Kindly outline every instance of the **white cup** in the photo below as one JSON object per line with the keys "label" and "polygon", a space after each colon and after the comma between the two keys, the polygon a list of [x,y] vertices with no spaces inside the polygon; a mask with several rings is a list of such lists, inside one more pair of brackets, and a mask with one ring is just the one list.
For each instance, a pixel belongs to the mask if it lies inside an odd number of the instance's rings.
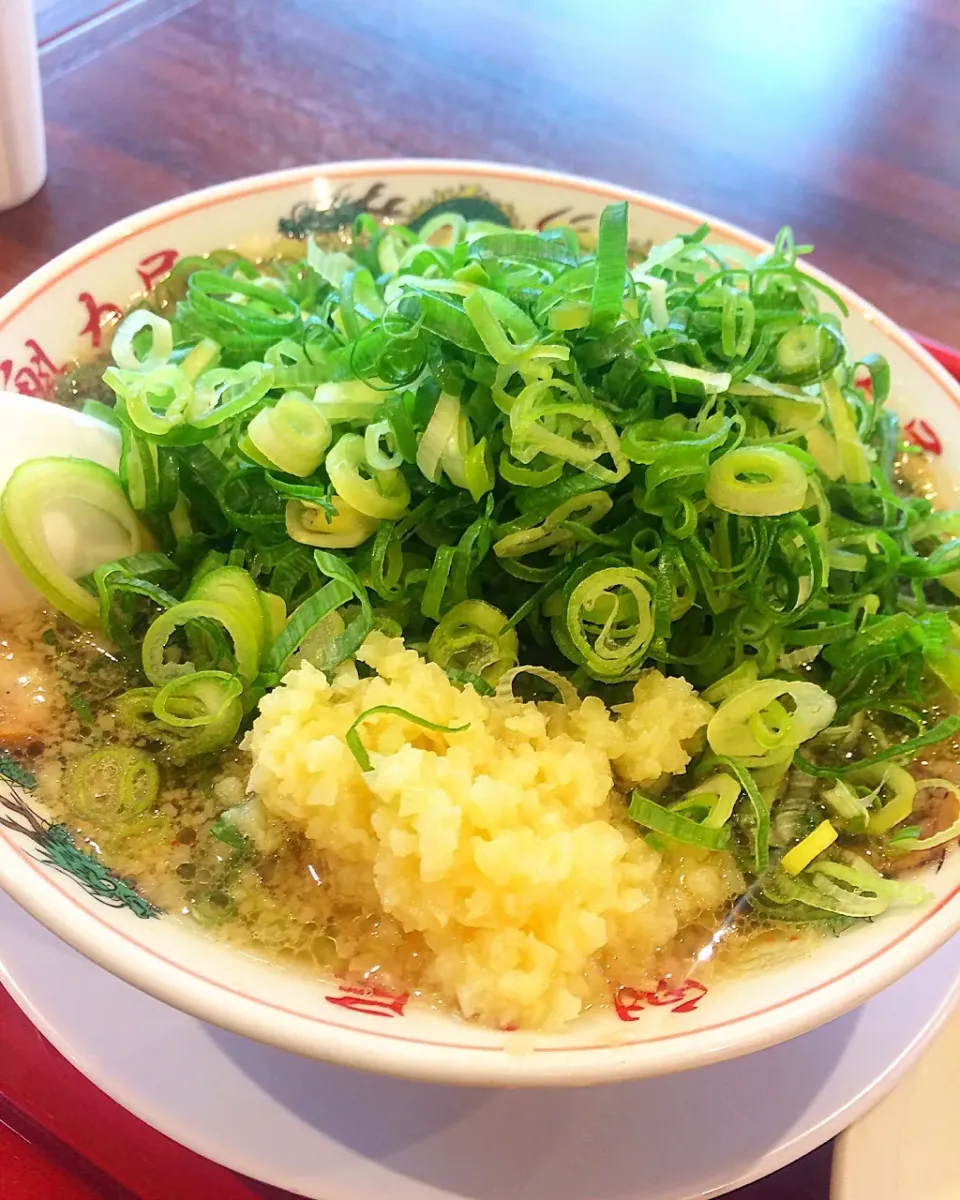
{"label": "white cup", "polygon": [[46,157],[36,29],[32,0],[0,0],[0,211],[19,205],[35,194],[43,184],[46,176]]}

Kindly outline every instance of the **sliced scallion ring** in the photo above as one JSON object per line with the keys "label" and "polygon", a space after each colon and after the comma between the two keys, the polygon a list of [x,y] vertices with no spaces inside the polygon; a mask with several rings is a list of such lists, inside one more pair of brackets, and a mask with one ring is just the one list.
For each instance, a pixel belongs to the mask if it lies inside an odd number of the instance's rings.
{"label": "sliced scallion ring", "polygon": [[732,450],[713,463],[706,484],[707,498],[721,510],[746,516],[772,516],[797,511],[803,507],[807,493],[807,478],[802,466],[793,458],[775,447],[754,446]]}
{"label": "sliced scallion ring", "polygon": [[325,466],[334,490],[350,507],[368,518],[379,519],[396,519],[404,513],[410,501],[410,490],[401,472],[397,469],[375,470],[366,462],[364,438],[358,434],[348,433],[341,436],[327,454]]}
{"label": "sliced scallion ring", "polygon": [[566,654],[569,645],[575,661],[582,661],[596,678],[621,680],[639,671],[654,632],[649,593],[644,576],[635,567],[615,566],[588,573],[569,587],[564,613],[558,624],[563,634],[558,644]]}
{"label": "sliced scallion ring", "polygon": [[364,436],[364,444],[366,461],[374,471],[394,470],[400,467],[404,461],[404,455],[396,448],[390,451],[384,451],[383,446],[385,440],[394,436],[390,420],[382,420],[367,426]]}
{"label": "sliced scallion ring", "polygon": [[885,834],[909,817],[913,810],[917,789],[916,781],[908,771],[895,764],[890,763],[866,768],[851,775],[851,782],[874,784],[878,795],[883,788],[889,788],[892,794],[883,806],[869,813],[867,831],[874,836]]}
{"label": "sliced scallion ring", "polygon": [[797,386],[810,383],[832,372],[842,359],[845,347],[842,339],[835,329],[825,323],[808,321],[793,326],[780,337],[775,348],[775,365],[780,379],[786,380]]}
{"label": "sliced scallion ring", "polygon": [[515,630],[507,626],[507,617],[493,606],[479,600],[467,600],[455,606],[443,616],[432,633],[427,649],[427,656],[445,670],[454,668],[468,671],[493,685],[517,663],[518,638]]}
{"label": "sliced scallion ring", "polygon": [[293,540],[305,545],[330,549],[337,548],[352,548],[360,545],[374,534],[378,525],[377,520],[359,512],[338,496],[332,500],[329,506],[331,511],[294,499],[288,501],[285,511],[286,531]]}
{"label": "sliced scallion ring", "polygon": [[153,702],[153,714],[167,725],[186,728],[233,725],[235,729],[243,712],[240,700],[244,687],[239,678],[226,672],[210,670],[175,677],[158,690]]}
{"label": "sliced scallion ring", "polygon": [[65,791],[71,809],[82,819],[112,825],[147,812],[156,802],[159,790],[159,770],[153,759],[142,750],[126,747],[109,747],[87,753],[71,766]]}
{"label": "sliced scallion ring", "polygon": [[317,470],[332,439],[332,431],[329,423],[318,406],[301,393],[292,392],[283,394],[275,406],[261,409],[252,419],[247,429],[247,437],[260,455],[279,470],[298,477],[308,477]]}
{"label": "sliced scallion ring", "polygon": [[[708,742],[715,753],[745,760],[762,759],[772,749],[784,748],[789,752],[830,725],[836,712],[836,701],[828,692],[814,683],[804,681],[796,682],[771,679],[757,682],[743,688],[725,700],[707,725]],[[781,697],[790,697],[795,707],[793,713],[788,713],[779,702]],[[765,717],[777,727],[773,742],[760,734],[769,732],[770,725],[763,722]],[[775,704],[776,712],[772,718],[768,715]]]}
{"label": "sliced scallion ring", "polygon": [[158,615],[147,631],[143,641],[142,656],[144,673],[152,683],[162,686],[170,680],[193,672],[198,668],[190,661],[166,661],[164,655],[168,641],[177,629],[193,622],[208,621],[224,627],[232,642],[238,676],[247,684],[252,682],[259,670],[261,631],[261,624],[250,620],[249,614],[235,611],[225,604],[212,601],[192,600],[178,604]]}
{"label": "sliced scallion ring", "polygon": [[[171,357],[174,342],[172,327],[168,321],[147,309],[137,309],[124,318],[114,334],[111,344],[111,351],[115,364],[123,370],[147,373],[166,365]],[[141,359],[135,348],[135,338],[146,329],[150,330],[150,347]]]}
{"label": "sliced scallion ring", "polygon": [[57,609],[82,625],[94,625],[100,612],[97,597],[76,581],[102,563],[136,554],[150,544],[115,473],[88,460],[64,458],[31,459],[17,467],[8,480],[0,500],[0,539],[24,575]]}
{"label": "sliced scallion ring", "polygon": [[700,811],[704,814],[700,822],[706,828],[720,828],[728,822],[733,813],[742,791],[741,783],[732,776],[724,772],[719,772],[700,782],[678,801],[669,806],[670,811],[684,813],[691,811]]}

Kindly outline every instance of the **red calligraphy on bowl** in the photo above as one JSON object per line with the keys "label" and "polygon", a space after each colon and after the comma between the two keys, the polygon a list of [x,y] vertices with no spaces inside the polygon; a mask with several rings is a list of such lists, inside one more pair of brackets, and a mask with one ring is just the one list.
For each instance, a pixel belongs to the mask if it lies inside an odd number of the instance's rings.
{"label": "red calligraphy on bowl", "polygon": [[87,322],[80,331],[79,336],[89,336],[94,349],[99,349],[101,345],[103,327],[122,317],[122,311],[120,307],[112,302],[98,303],[90,292],[82,292],[78,297],[79,302],[84,306],[87,312]]}
{"label": "red calligraphy on bowl", "polygon": [[12,388],[23,395],[38,397],[46,395],[55,379],[67,370],[67,365],[57,366],[35,339],[27,339],[24,344],[24,350],[28,355],[25,363],[19,365],[12,359],[0,361],[0,390]]}
{"label": "red calligraphy on bowl", "polygon": [[179,252],[173,249],[165,249],[153,253],[140,261],[137,272],[147,292],[152,292],[156,284],[162,279],[169,274],[179,257]]}
{"label": "red calligraphy on bowl", "polygon": [[630,987],[620,987],[614,997],[615,1010],[620,1020],[627,1022],[637,1021],[642,1010],[654,1007],[668,1007],[675,1013],[689,1013],[695,1011],[699,1002],[707,993],[707,987],[694,979],[688,979],[677,985],[673,985],[664,980],[660,980],[655,990],[645,991]]}
{"label": "red calligraphy on bowl", "polygon": [[396,995],[372,985],[358,986],[342,983],[337,985],[340,995],[328,995],[324,997],[328,1003],[369,1016],[385,1017],[389,1019],[403,1015],[410,994]]}
{"label": "red calligraphy on bowl", "polygon": [[936,456],[940,456],[943,451],[943,446],[939,436],[931,426],[925,421],[917,418],[913,418],[903,426],[903,434],[907,441]]}

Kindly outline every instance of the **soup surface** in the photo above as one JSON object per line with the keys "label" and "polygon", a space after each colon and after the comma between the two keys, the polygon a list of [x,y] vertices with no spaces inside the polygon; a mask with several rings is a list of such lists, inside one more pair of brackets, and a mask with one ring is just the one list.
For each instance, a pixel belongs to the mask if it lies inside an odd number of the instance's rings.
{"label": "soup surface", "polygon": [[[365,846],[350,854],[349,839],[362,842],[370,814],[345,818],[346,838],[311,838],[304,833],[299,804],[292,804],[291,821],[263,821],[253,837],[226,832],[220,815],[247,804],[252,754],[237,746],[192,768],[161,766],[161,790],[149,811],[128,817],[118,812],[111,779],[100,789],[78,782],[77,768],[103,749],[133,746],[137,742],[117,719],[111,703],[128,686],[127,671],[107,650],[56,615],[46,611],[24,615],[3,638],[3,663],[44,697],[38,716],[33,693],[22,693],[4,712],[4,745],[29,760],[38,778],[38,795],[53,818],[64,822],[121,874],[130,876],[148,900],[255,954],[324,976],[334,974],[375,983],[391,992],[410,992],[436,1007],[451,1007],[450,982],[435,975],[436,955],[403,909],[406,924],[384,909],[370,870],[374,857]],[[553,759],[566,755],[558,788],[553,817],[569,808],[565,832],[588,829],[584,853],[597,852],[566,904],[566,914],[578,917],[591,906],[622,925],[595,958],[591,944],[570,950],[574,964],[554,1013],[545,1000],[531,1024],[562,1024],[575,996],[577,1012],[608,1007],[618,986],[654,987],[661,978],[683,978],[698,953],[710,944],[727,904],[744,886],[733,858],[677,846],[660,855],[639,838],[627,819],[622,781],[614,782],[606,754],[593,754],[588,743],[611,741],[610,719],[599,701],[573,737],[563,731],[571,723],[558,704],[547,705],[552,717],[544,719],[532,704],[506,702],[488,735],[502,740],[519,714],[524,724],[513,736],[517,751],[539,744],[538,771],[548,777]],[[524,888],[539,884],[546,890],[533,917],[543,922],[561,916],[562,866],[538,881],[535,844],[519,848],[513,868]],[[446,702],[459,709],[461,693],[417,659],[413,681],[393,686],[407,704],[416,688],[447,689]],[[693,709],[654,753],[685,756],[679,736],[702,720],[691,691],[676,681],[679,702]],[[303,797],[315,782],[295,758],[300,728],[284,751],[289,794]],[[779,937],[747,922],[730,943],[747,941],[773,956]],[[472,751],[485,773],[516,770],[516,756],[497,759],[487,740]],[[336,792],[339,775],[362,789],[362,776],[349,760],[316,768]],[[413,762],[394,790],[408,796],[424,780],[423,762]],[[613,895],[591,896],[591,875],[605,893],[625,846],[629,857]],[[477,1013],[492,1023],[516,1015],[502,1002],[477,1006]],[[408,657],[397,643],[374,639],[373,660]],[[470,939],[465,922],[445,949],[465,959]],[[656,769],[648,756],[639,768],[618,738],[613,748],[634,772]],[[528,808],[521,820],[505,822],[509,838],[536,820]],[[339,680],[342,691],[361,686],[353,670]],[[580,811],[564,797],[564,789],[577,791]],[[559,944],[577,936],[559,929],[552,936]],[[510,885],[501,879],[498,897],[509,902]],[[14,744],[15,729],[30,728],[26,739]],[[415,748],[418,738],[406,729],[403,742]],[[263,726],[260,743],[276,737]],[[319,682],[308,666],[306,684]],[[387,727],[379,740],[398,733]],[[732,953],[725,942],[721,962]],[[701,976],[713,965],[702,961]],[[552,719],[554,738],[545,736]]]}

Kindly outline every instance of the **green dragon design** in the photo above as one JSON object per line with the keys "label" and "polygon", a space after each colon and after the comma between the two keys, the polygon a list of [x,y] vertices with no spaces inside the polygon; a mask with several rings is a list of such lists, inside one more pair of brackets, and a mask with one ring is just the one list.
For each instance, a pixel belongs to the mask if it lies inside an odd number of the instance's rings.
{"label": "green dragon design", "polygon": [[27,837],[38,849],[36,860],[72,878],[89,894],[101,902],[113,908],[127,908],[137,917],[144,919],[161,916],[162,910],[141,895],[133,881],[116,875],[94,854],[78,846],[73,834],[64,823],[50,823],[32,810],[19,790],[33,791],[37,781],[31,772],[6,754],[0,752],[0,809],[0,826]]}
{"label": "green dragon design", "polygon": [[[395,195],[385,195],[387,184],[382,181],[372,184],[361,196],[355,197],[346,189],[336,192],[327,208],[319,208],[309,201],[302,201],[295,205],[288,216],[280,218],[277,228],[282,236],[301,240],[314,233],[334,233],[349,226],[360,216],[367,213],[379,218],[400,219],[412,230],[419,231],[430,219],[443,213],[456,213],[468,220],[480,220],[509,227],[519,226],[521,220],[512,205],[492,195],[479,184],[460,185],[440,189],[410,205],[405,198]],[[577,211],[574,206],[567,205],[543,214],[533,227],[541,230],[558,220],[578,229],[594,224],[597,215],[590,211]]]}
{"label": "green dragon design", "polygon": [[352,198],[344,192],[339,192],[334,196],[330,206],[321,210],[308,202],[301,202],[295,206],[289,217],[281,218],[277,225],[282,235],[293,238],[303,238],[309,233],[334,232],[350,224],[364,212],[383,218],[396,217],[403,203],[402,198],[394,196],[382,198],[386,185],[379,182],[374,184],[360,198]]}
{"label": "green dragon design", "polygon": [[[376,182],[359,198],[352,198],[345,192],[337,192],[328,208],[319,209],[307,201],[296,204],[288,217],[281,218],[278,223],[279,233],[290,238],[303,238],[312,233],[331,233],[351,225],[356,218],[365,213],[381,218],[399,218],[407,202],[400,196],[384,196],[386,183]],[[417,232],[430,218],[444,212],[457,212],[468,220],[480,219],[507,226],[515,223],[515,216],[508,206],[502,206],[477,186],[446,192],[440,192],[424,201],[410,213],[404,223]]]}

